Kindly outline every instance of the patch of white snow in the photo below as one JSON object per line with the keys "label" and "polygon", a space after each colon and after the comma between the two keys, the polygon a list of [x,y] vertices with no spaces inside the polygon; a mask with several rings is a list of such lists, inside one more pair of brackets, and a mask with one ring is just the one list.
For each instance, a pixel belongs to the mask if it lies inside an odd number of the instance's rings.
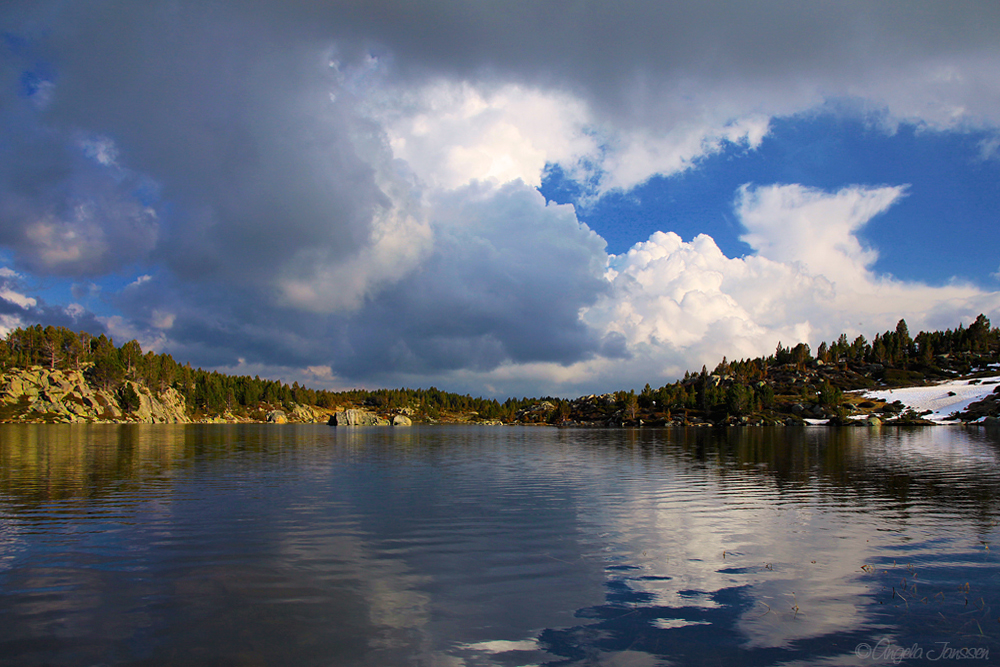
{"label": "patch of white snow", "polygon": [[866,398],[891,403],[898,400],[918,414],[929,410],[932,414],[924,415],[926,419],[940,423],[956,423],[949,417],[954,413],[964,410],[972,403],[980,400],[991,393],[1000,379],[1000,375],[976,380],[954,380],[928,386],[870,391],[863,394]]}

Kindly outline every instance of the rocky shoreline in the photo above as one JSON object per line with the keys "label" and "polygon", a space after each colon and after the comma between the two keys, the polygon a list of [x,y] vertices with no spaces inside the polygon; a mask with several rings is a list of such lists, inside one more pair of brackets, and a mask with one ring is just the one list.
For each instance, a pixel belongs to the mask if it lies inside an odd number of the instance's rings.
{"label": "rocky shoreline", "polygon": [[[766,382],[758,382],[776,395],[771,406],[742,414],[702,410],[695,407],[679,409],[658,405],[652,394],[636,396],[634,392],[584,396],[574,400],[536,399],[506,420],[490,419],[471,411],[441,414],[432,419],[415,408],[397,408],[389,411],[354,405],[327,408],[287,403],[280,405],[261,404],[253,413],[202,414],[189,408],[182,394],[172,386],[155,390],[140,382],[127,380],[114,389],[97,386],[83,370],[48,369],[37,366],[0,373],[0,423],[324,423],[333,426],[408,426],[414,423],[458,423],[488,425],[540,425],[563,427],[696,427],[780,425],[879,426],[883,424],[932,425],[942,421],[928,418],[931,411],[918,411],[879,387],[870,377],[881,369],[869,366],[835,368],[815,361],[810,364],[773,369]],[[964,381],[970,385],[982,384],[980,396],[957,411],[951,423],[981,424],[987,426],[1000,425],[1000,383],[996,377],[975,378],[987,374],[992,369],[982,369]],[[692,395],[696,386],[723,388],[738,386],[733,378],[719,372],[691,377]],[[823,394],[832,384],[849,388],[824,399]],[[941,385],[926,380],[909,387],[927,389]],[[895,384],[896,397],[906,394],[906,387]]]}
{"label": "rocky shoreline", "polygon": [[[11,369],[0,375],[0,423],[230,423],[274,421],[309,423],[326,422],[330,417],[330,412],[310,406],[293,405],[291,410],[261,410],[261,420],[225,413],[216,415],[192,415],[182,395],[172,387],[154,390],[142,383],[128,380],[115,389],[97,387],[86,377],[85,369],[77,370],[46,369],[39,366],[23,369]],[[283,416],[279,421],[273,413],[278,412]]]}

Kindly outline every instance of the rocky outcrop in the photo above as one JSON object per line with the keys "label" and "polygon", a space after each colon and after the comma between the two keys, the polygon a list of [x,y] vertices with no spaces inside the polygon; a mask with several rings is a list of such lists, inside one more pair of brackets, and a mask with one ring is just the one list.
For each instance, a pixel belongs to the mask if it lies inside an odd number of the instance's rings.
{"label": "rocky outcrop", "polygon": [[404,415],[394,415],[392,422],[392,426],[396,427],[405,426],[412,426],[412,420],[408,417]]}
{"label": "rocky outcrop", "polygon": [[389,425],[388,420],[381,418],[374,413],[358,409],[346,409],[334,413],[330,418],[328,424],[336,426],[382,426]]}
{"label": "rocky outcrop", "polygon": [[[147,386],[128,381],[116,392],[93,388],[80,371],[70,370],[48,370],[37,366],[27,369],[13,369],[0,375],[0,406],[3,410],[3,419],[7,421],[41,421],[65,423],[84,422],[186,423],[190,421],[186,413],[185,402],[180,393],[171,388],[154,394]],[[123,402],[128,408],[123,410],[122,392],[128,395],[129,399]]]}
{"label": "rocky outcrop", "polygon": [[130,383],[139,397],[139,407],[124,416],[130,421],[137,421],[143,423],[190,423],[186,410],[186,403],[181,393],[172,388],[168,388],[154,395],[148,387],[135,383]]}
{"label": "rocky outcrop", "polygon": [[288,415],[288,422],[305,423],[326,423],[330,415],[329,412],[313,406],[295,404]]}
{"label": "rocky outcrop", "polygon": [[998,385],[992,393],[979,400],[968,405],[965,410],[958,414],[957,417],[964,421],[972,422],[976,421],[984,423],[987,418],[997,418],[1000,414],[1000,385]]}

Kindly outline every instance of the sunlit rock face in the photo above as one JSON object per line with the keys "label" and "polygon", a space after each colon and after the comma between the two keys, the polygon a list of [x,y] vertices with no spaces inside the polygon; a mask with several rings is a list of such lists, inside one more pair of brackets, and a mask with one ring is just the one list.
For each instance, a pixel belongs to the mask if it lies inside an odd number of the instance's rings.
{"label": "sunlit rock face", "polygon": [[0,375],[0,402],[6,413],[3,419],[15,419],[24,421],[77,422],[122,421],[145,423],[189,423],[185,400],[177,390],[170,387],[156,393],[145,385],[127,381],[122,388],[133,397],[134,405],[124,410],[118,397],[113,391],[92,387],[80,370],[48,370],[37,366],[29,369],[16,369]]}
{"label": "sunlit rock face", "polygon": [[347,409],[335,413],[329,420],[329,425],[340,426],[379,426],[390,424],[387,420],[379,417],[375,414],[364,410],[356,409]]}

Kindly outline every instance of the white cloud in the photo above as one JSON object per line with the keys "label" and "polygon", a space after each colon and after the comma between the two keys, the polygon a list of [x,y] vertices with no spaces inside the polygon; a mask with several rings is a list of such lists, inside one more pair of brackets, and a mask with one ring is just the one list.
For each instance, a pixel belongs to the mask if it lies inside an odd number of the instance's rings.
{"label": "white cloud", "polygon": [[0,336],[5,336],[12,331],[16,329],[25,327],[26,323],[19,317],[15,315],[5,314],[0,314]]}
{"label": "white cloud", "polygon": [[797,185],[758,187],[743,186],[738,193],[736,207],[742,223],[749,230],[740,238],[753,248],[759,256],[779,262],[797,262],[812,273],[826,276],[830,279],[851,281],[861,278],[878,257],[875,250],[862,247],[855,233],[872,218],[887,209],[905,194],[906,187],[886,187],[874,189],[854,187],[844,188],[832,196],[822,191]]}
{"label": "white cloud", "polygon": [[1000,292],[990,292],[962,283],[934,286],[877,275],[870,270],[876,255],[859,244],[856,232],[903,195],[904,188],[847,188],[832,194],[796,185],[743,188],[736,199],[737,213],[748,229],[748,238],[760,254],[739,258],[725,257],[712,238],[701,234],[687,243],[672,232],[657,232],[622,255],[610,257],[606,277],[611,289],[589,307],[581,308],[581,319],[600,337],[616,334],[624,338],[629,358],[621,359],[597,356],[572,363],[506,363],[481,373],[466,368],[443,376],[454,387],[489,387],[497,393],[576,394],[671,381],[688,370],[697,370],[704,364],[712,367],[723,357],[742,358],[771,354],[779,341],[788,346],[804,341],[815,349],[821,341],[833,341],[842,333],[867,336],[893,329],[900,318],[906,318],[912,332],[952,327],[984,313],[995,320],[1000,314]]}
{"label": "white cloud", "polygon": [[150,321],[153,327],[160,329],[168,329],[172,328],[176,319],[176,314],[174,313],[157,309],[153,309],[151,313]]}
{"label": "white cloud", "polygon": [[27,309],[35,306],[37,303],[36,299],[27,296],[6,287],[2,287],[0,290],[0,298],[17,305],[23,309]]}
{"label": "white cloud", "polygon": [[119,153],[114,141],[107,137],[103,136],[95,136],[93,137],[83,137],[78,140],[78,144],[85,155],[100,165],[108,167],[118,167],[118,162]]}
{"label": "white cloud", "polygon": [[590,109],[579,99],[564,92],[535,89],[516,84],[508,84],[496,88],[439,80],[410,91],[402,90],[381,98],[383,105],[371,112],[385,125],[395,157],[405,160],[423,181],[432,187],[453,189],[478,180],[499,184],[519,180],[537,187],[547,162],[558,162],[571,167],[584,158],[596,158],[600,147],[589,126],[591,121]]}
{"label": "white cloud", "polygon": [[147,328],[137,325],[121,316],[116,315],[111,317],[97,318],[105,327],[109,335],[119,346],[131,340],[137,340],[144,352],[162,352],[166,348],[168,340],[162,331],[151,331]]}
{"label": "white cloud", "polygon": [[432,245],[432,231],[426,220],[410,214],[395,206],[376,213],[372,220],[369,242],[350,256],[339,261],[324,261],[324,252],[307,249],[300,252],[297,261],[291,261],[277,280],[282,302],[303,310],[319,313],[356,310],[361,307],[365,299],[373,296],[386,287],[402,279],[425,259]]}
{"label": "white cloud", "polygon": [[453,189],[477,180],[500,184],[516,180],[538,187],[547,164],[559,164],[570,177],[591,182],[597,194],[613,189],[629,189],[657,174],[672,174],[691,168],[698,159],[721,150],[727,143],[757,148],[769,129],[769,117],[758,113],[736,118],[725,113],[694,111],[694,118],[665,127],[661,124],[618,127],[602,118],[583,98],[561,90],[549,90],[517,84],[496,85],[438,80],[414,89],[394,89],[375,98],[380,102],[368,110],[386,129],[394,156],[404,160],[425,183],[435,188]]}
{"label": "white cloud", "polygon": [[[8,267],[0,267],[0,298],[18,307],[24,311],[37,306],[37,300],[22,293],[19,283],[22,276]],[[22,325],[22,321],[19,315],[13,314],[6,314],[0,324],[3,328],[1,332],[5,334],[10,330]]]}
{"label": "white cloud", "polygon": [[937,286],[901,281],[871,272],[876,253],[862,247],[855,233],[902,196],[903,188],[848,188],[832,194],[793,185],[741,189],[737,202],[737,213],[749,231],[745,238],[759,253],[745,258],[726,258],[709,236],[701,235],[687,243],[674,234],[658,232],[623,255],[610,258],[608,277],[614,290],[582,315],[584,320],[601,331],[622,333],[635,357],[630,375],[638,379],[644,366],[662,374],[718,361],[724,354],[732,358],[771,353],[779,340],[790,345],[804,340],[814,347],[843,333],[869,335],[891,329],[900,318],[906,318],[912,331],[954,326],[961,321],[970,322],[979,312],[995,315],[1000,309],[1000,294],[961,284]]}
{"label": "white cloud", "polygon": [[602,174],[599,192],[615,189],[631,189],[657,174],[671,175],[689,169],[701,158],[720,151],[728,144],[742,145],[755,150],[769,131],[769,117],[752,114],[732,121],[724,116],[712,121],[681,123],[667,129],[638,129],[617,134],[600,165]]}

